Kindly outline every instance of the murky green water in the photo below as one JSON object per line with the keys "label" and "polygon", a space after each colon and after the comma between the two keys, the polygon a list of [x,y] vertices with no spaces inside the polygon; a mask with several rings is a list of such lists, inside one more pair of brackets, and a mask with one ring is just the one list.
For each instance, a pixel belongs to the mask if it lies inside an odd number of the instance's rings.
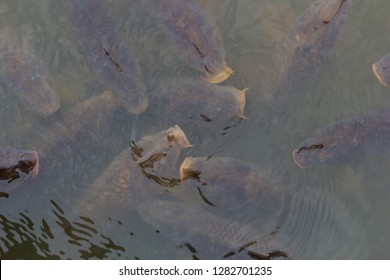
{"label": "murky green water", "polygon": [[[380,86],[371,70],[371,64],[390,51],[388,10],[390,5],[387,1],[356,1],[337,41],[331,59],[323,68],[317,80],[294,95],[294,101],[286,108],[286,118],[265,120],[260,118],[261,79],[272,66],[269,58],[290,27],[311,1],[197,1],[216,20],[224,40],[227,61],[236,74],[224,83],[239,88],[250,88],[247,93],[246,120],[227,122],[228,130],[200,131],[190,123],[181,126],[194,147],[186,150],[182,156],[228,156],[251,162],[261,170],[266,169],[290,193],[292,203],[264,234],[281,241],[293,257],[309,259],[327,259],[331,258],[354,259],[386,259],[390,257],[390,221],[388,217],[390,192],[387,187],[390,177],[387,171],[390,162],[389,155],[360,158],[347,166],[326,166],[310,170],[299,169],[292,161],[291,152],[300,142],[318,129],[330,123],[390,105],[389,90]],[[43,159],[39,177],[28,180],[0,201],[0,259],[31,258],[93,258],[190,259],[193,254],[182,245],[185,240],[172,242],[147,223],[130,207],[125,211],[119,211],[115,201],[101,214],[81,220],[74,216],[74,209],[78,209],[89,192],[88,187],[117,154],[129,145],[132,140],[140,140],[144,135],[156,133],[173,125],[168,117],[154,118],[147,112],[136,117],[125,114],[118,114],[101,127],[103,138],[96,139],[94,131],[83,130],[85,136]],[[37,149],[47,141],[51,131],[72,106],[105,90],[89,68],[68,21],[60,4],[49,1],[4,1],[0,3],[1,25],[9,25],[22,34],[24,43],[47,67],[52,85],[60,96],[61,108],[56,114],[46,119],[36,116],[20,104],[3,83],[0,84],[0,146],[12,146],[25,149]],[[200,75],[177,59],[164,36],[136,3],[115,0],[105,1],[122,32],[126,35],[139,60],[147,87],[151,89],[154,81],[196,77]],[[257,228],[268,218],[261,214],[261,204],[253,203],[243,211],[221,215]],[[10,186],[1,181],[1,191],[7,191]]]}

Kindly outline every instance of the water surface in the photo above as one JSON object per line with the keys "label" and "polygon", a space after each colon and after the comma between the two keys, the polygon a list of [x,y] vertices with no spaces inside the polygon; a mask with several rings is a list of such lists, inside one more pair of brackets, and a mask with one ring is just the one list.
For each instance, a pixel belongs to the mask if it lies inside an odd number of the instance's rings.
{"label": "water surface", "polygon": [[[191,123],[181,126],[184,132],[196,131],[189,140],[194,146],[182,154],[193,156],[227,156],[250,162],[260,169],[265,169],[287,189],[291,203],[265,235],[283,241],[287,251],[298,258],[313,259],[388,259],[390,255],[390,222],[388,218],[390,193],[388,189],[390,155],[360,158],[348,165],[329,166],[308,170],[301,169],[292,162],[291,151],[316,130],[341,119],[348,118],[390,105],[390,91],[379,84],[371,71],[371,64],[390,51],[388,1],[356,1],[335,45],[333,53],[315,81],[293,96],[294,100],[286,109],[285,118],[262,119],[259,111],[262,91],[259,83],[272,65],[269,58],[294,21],[312,1],[267,0],[259,1],[200,1],[196,2],[213,17],[220,29],[226,52],[226,62],[236,71],[234,75],[222,84],[242,88],[250,88],[247,92],[246,120],[231,120],[226,123],[227,128],[205,129],[194,128]],[[114,201],[105,215],[77,218],[73,213],[88,193],[88,187],[121,150],[145,135],[156,133],[173,125],[163,118],[155,119],[147,112],[134,117],[121,111],[116,116],[105,139],[94,139],[94,131],[83,131],[88,137],[73,149],[65,149],[52,157],[55,162],[49,176],[39,176],[33,180],[29,180],[11,192],[9,198],[0,197],[0,258],[5,259],[25,258],[30,259],[94,259],[190,259],[193,255],[180,241],[173,243],[152,226],[146,223],[134,210],[118,211]],[[39,117],[21,105],[4,84],[0,84],[0,145],[28,149],[38,148],[70,108],[87,98],[99,94],[106,90],[89,66],[70,23],[62,11],[62,6],[51,1],[6,1],[0,4],[1,20],[23,35],[31,52],[44,62],[53,88],[59,95],[61,107],[56,114],[48,118]],[[163,33],[156,28],[136,1],[104,1],[108,8],[106,12],[116,19],[118,27],[127,39],[139,61],[149,95],[155,81],[173,80],[198,77],[198,73],[187,66],[176,57]],[[226,218],[243,221],[255,229],[266,218],[261,215],[261,206],[254,203],[247,210],[228,214],[218,213]],[[291,18],[291,22],[278,21],[279,13],[283,19]],[[268,19],[264,9],[274,11]],[[1,191],[7,191],[7,184],[1,184]]]}

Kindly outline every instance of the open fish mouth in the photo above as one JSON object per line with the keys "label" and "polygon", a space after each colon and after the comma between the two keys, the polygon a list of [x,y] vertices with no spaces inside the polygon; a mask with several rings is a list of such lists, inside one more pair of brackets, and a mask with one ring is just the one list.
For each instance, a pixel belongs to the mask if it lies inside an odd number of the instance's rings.
{"label": "open fish mouth", "polygon": [[193,159],[191,158],[193,157],[186,157],[183,161],[180,167],[180,181],[183,182],[191,178],[199,178],[199,175],[200,173],[201,172],[190,169],[191,163]]}
{"label": "open fish mouth", "polygon": [[205,80],[211,83],[219,83],[224,81],[232,75],[233,75],[234,71],[228,66],[226,65],[224,69],[220,72],[216,74],[210,74],[209,71],[206,75],[206,77],[203,77]]}

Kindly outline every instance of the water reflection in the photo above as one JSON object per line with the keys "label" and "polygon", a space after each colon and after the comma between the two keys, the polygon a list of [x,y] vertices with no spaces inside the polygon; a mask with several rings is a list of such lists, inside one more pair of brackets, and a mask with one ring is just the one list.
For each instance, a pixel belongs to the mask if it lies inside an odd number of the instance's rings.
{"label": "water reflection", "polygon": [[19,213],[18,217],[14,219],[8,218],[4,215],[0,215],[0,220],[2,233],[1,236],[0,254],[2,259],[60,259],[60,256],[51,253],[47,240],[54,238],[46,222],[42,218],[40,229],[42,234],[38,235],[35,232],[36,224],[29,217],[27,211],[23,213]]}

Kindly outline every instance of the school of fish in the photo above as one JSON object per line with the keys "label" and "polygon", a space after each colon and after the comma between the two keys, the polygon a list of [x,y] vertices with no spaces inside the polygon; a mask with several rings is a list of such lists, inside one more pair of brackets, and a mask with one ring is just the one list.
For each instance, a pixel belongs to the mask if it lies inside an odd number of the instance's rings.
{"label": "school of fish", "polygon": [[[280,221],[289,217],[288,208],[297,201],[293,193],[296,186],[288,186],[268,170],[232,157],[198,156],[192,139],[205,138],[210,131],[224,129],[232,122],[244,122],[253,116],[245,114],[245,108],[253,94],[260,94],[264,119],[275,113],[282,114],[288,106],[297,106],[293,101],[302,89],[313,84],[332,55],[332,50],[353,6],[353,0],[315,0],[299,17],[281,41],[277,44],[265,77],[259,77],[259,84],[250,89],[218,84],[227,81],[235,73],[229,65],[222,38],[216,21],[192,0],[140,0],[140,7],[145,10],[151,21],[166,39],[178,58],[194,71],[192,78],[147,82],[143,79],[142,66],[127,37],[115,22],[115,15],[106,12],[110,1],[96,0],[68,0],[59,2],[72,29],[72,35],[96,80],[105,90],[63,111],[59,98],[47,72],[47,67],[32,49],[20,47],[20,39],[13,27],[0,23],[0,47],[1,75],[10,93],[15,95],[25,109],[53,123],[46,128],[45,139],[34,139],[32,147],[12,147],[12,142],[0,148],[0,167],[1,197],[13,196],[11,189],[41,177],[54,180],[61,167],[60,161],[71,151],[90,150],[109,134],[114,114],[128,114],[133,119],[147,112],[155,122],[163,121],[168,124],[165,130],[150,133],[130,142],[104,169],[97,172],[75,204],[68,229],[73,221],[81,225],[86,218],[104,216],[107,208],[114,207],[123,212],[134,211],[146,222],[174,245],[184,244],[194,259],[276,259],[311,258],[297,254],[288,239],[270,235]],[[295,147],[291,147],[292,153],[291,164],[306,170],[328,164],[349,164],[361,154],[370,155],[381,153],[390,148],[390,108],[339,121],[320,129]],[[390,54],[371,65],[379,84],[390,87]],[[261,210],[251,218],[262,223],[260,227],[232,219],[225,213],[238,213],[254,204]],[[323,198],[336,205],[335,209],[344,210],[337,198]],[[340,232],[345,229],[334,214],[330,214]],[[304,199],[301,207],[311,209],[316,207]],[[189,125],[194,128],[189,131],[182,130]],[[344,217],[350,215],[345,209]]]}

